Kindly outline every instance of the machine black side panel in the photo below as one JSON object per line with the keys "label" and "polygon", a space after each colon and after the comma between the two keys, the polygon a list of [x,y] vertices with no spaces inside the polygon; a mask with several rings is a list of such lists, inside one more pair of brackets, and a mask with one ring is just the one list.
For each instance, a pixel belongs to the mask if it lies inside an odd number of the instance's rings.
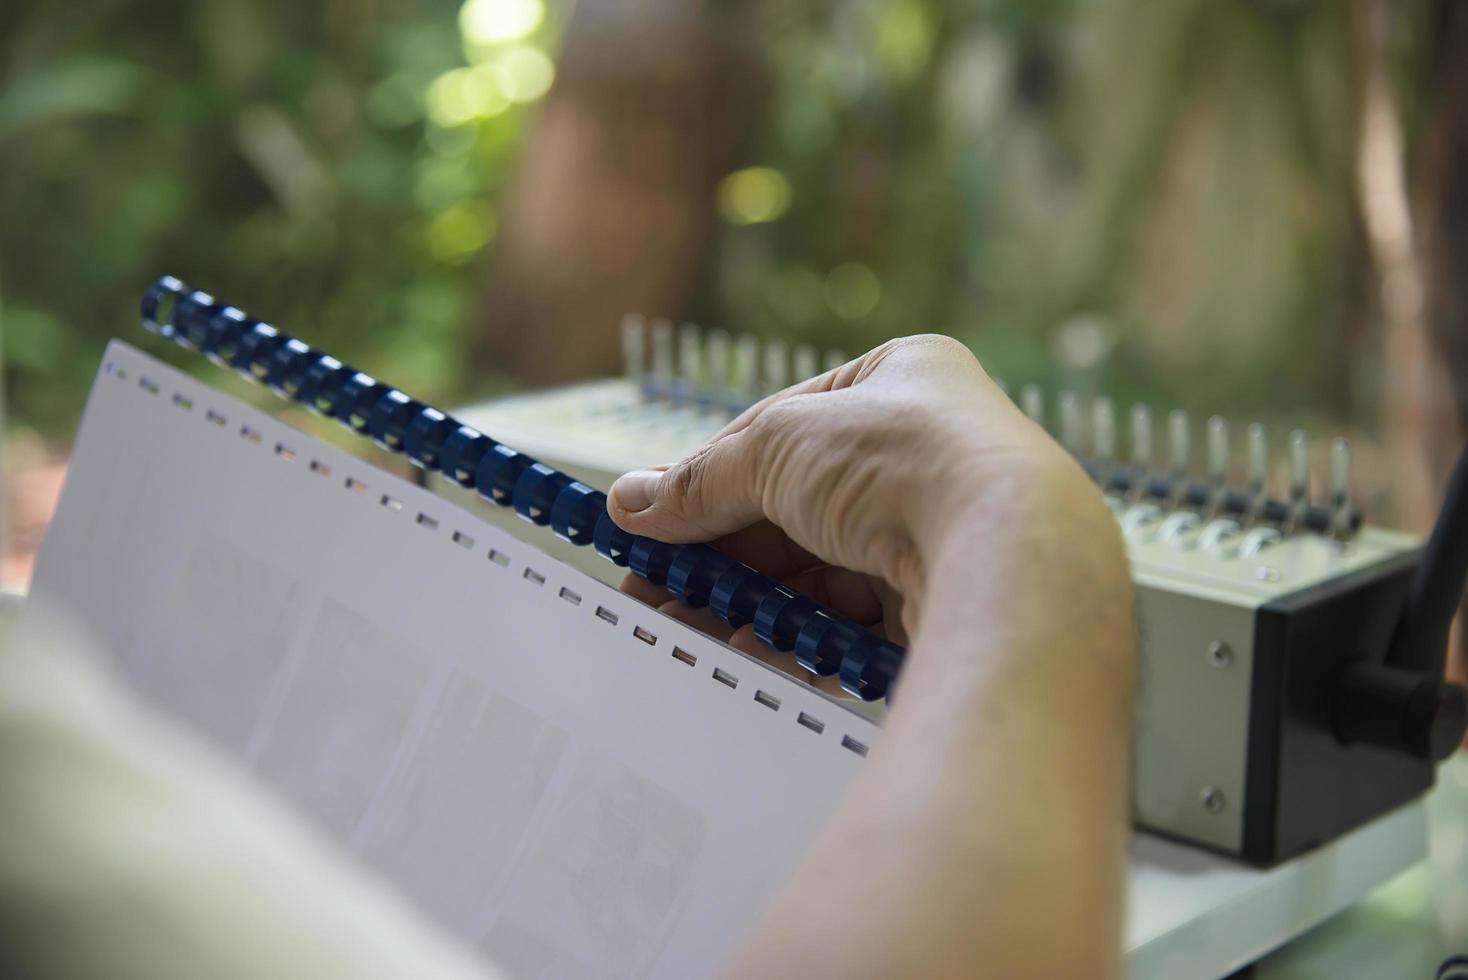
{"label": "machine black side panel", "polygon": [[1275,821],[1283,705],[1288,617],[1265,606],[1256,616],[1254,654],[1248,722],[1242,855],[1247,860],[1262,864],[1273,863],[1275,851]]}
{"label": "machine black side panel", "polygon": [[1392,639],[1420,553],[1415,551],[1336,581],[1287,596],[1261,607],[1257,618],[1253,691],[1250,722],[1244,857],[1265,864],[1285,860],[1334,838],[1418,796],[1432,785],[1435,768],[1427,761],[1364,744],[1343,745],[1333,732],[1331,720],[1333,693],[1344,668],[1365,660],[1379,660]]}

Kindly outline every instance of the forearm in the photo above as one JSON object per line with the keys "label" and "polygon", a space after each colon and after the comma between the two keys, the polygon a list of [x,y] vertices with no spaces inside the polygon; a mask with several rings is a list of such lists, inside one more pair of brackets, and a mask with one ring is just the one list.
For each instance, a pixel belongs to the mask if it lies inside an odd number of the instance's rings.
{"label": "forearm", "polygon": [[914,643],[883,734],[849,797],[766,921],[740,970],[751,975],[773,969],[821,975],[939,975],[1046,976],[1113,973],[1119,967],[1133,635],[1129,585],[1115,528],[1092,489],[1061,479],[1035,487],[1001,488],[975,506],[1008,508],[1004,521],[982,514],[945,516],[949,528],[922,566],[925,588]]}

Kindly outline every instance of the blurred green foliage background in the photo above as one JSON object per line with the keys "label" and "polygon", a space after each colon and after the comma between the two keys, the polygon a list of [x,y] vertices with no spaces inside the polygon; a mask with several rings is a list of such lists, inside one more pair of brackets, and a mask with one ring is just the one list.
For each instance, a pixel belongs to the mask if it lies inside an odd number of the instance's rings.
{"label": "blurred green foliage background", "polygon": [[[1341,421],[1370,431],[1380,417],[1380,348],[1357,184],[1364,4],[1270,0],[762,0],[380,0],[19,3],[0,9],[0,296],[11,425],[63,440],[74,423],[106,337],[137,338],[135,301],[152,277],[169,271],[427,398],[449,402],[508,387],[614,370],[618,318],[628,308],[856,352],[896,334],[942,329],[970,342],[994,373],[1186,408]],[[1410,71],[1423,11],[1394,7],[1393,71]]]}
{"label": "blurred green foliage background", "polygon": [[[550,79],[525,79],[524,58],[539,59],[528,71],[550,72],[544,51],[556,26],[537,4],[489,4],[491,29],[508,30],[515,39],[471,49],[477,63],[507,83],[481,124],[441,126],[426,121],[426,103],[435,83],[467,61],[457,2],[254,3],[241,0],[139,4],[85,1],[68,5],[10,4],[0,16],[7,71],[0,102],[0,141],[5,158],[0,269],[12,419],[59,437],[73,424],[104,339],[116,334],[138,340],[134,309],[141,286],[170,269],[322,344],[428,390],[453,391],[465,384],[463,350],[472,329],[476,274],[470,263],[493,233],[495,209],[531,106]],[[520,84],[540,84],[541,91],[514,91]]]}

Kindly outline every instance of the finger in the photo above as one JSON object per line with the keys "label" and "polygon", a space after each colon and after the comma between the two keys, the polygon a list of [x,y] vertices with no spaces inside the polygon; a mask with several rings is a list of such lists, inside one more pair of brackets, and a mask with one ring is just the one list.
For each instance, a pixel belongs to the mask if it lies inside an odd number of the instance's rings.
{"label": "finger", "polygon": [[736,649],[798,680],[806,683],[826,693],[837,696],[847,696],[840,686],[839,677],[834,675],[823,677],[811,673],[800,666],[792,654],[776,651],[758,639],[749,625],[735,631],[727,642]]}
{"label": "finger", "polygon": [[762,662],[783,672],[791,674],[803,673],[792,653],[778,651],[761,641],[755,634],[751,625],[745,625],[734,631],[727,642],[736,649]]}
{"label": "finger", "polygon": [[849,386],[849,379],[843,383],[842,378],[851,374],[849,364],[830,370],[769,395],[744,410],[709,439],[710,443],[744,430],[769,407],[794,395],[831,391],[836,388]]}
{"label": "finger", "polygon": [[[711,438],[693,456],[679,464],[649,468],[628,473],[613,484],[607,506],[617,524],[627,530],[673,542],[704,541],[755,522],[762,515],[755,492],[760,470],[748,457],[761,448],[756,440],[746,438],[752,423],[774,405],[799,395],[827,392],[853,385],[865,362],[872,358],[872,353],[775,393],[747,408]],[[698,481],[704,476],[741,477],[737,482],[704,490]],[[696,486],[713,497],[688,501],[689,491]],[[708,506],[717,499],[719,506]],[[725,493],[725,489],[743,493]]]}
{"label": "finger", "polygon": [[789,538],[783,530],[768,520],[763,520],[711,542],[717,549],[765,574],[778,578],[793,575],[826,564]]}
{"label": "finger", "polygon": [[645,604],[657,608],[669,600],[669,594],[666,588],[654,584],[629,571],[623,578],[619,586],[620,591]]}
{"label": "finger", "polygon": [[881,582],[875,590],[882,601],[882,634],[899,647],[908,647],[912,646],[907,629],[906,615],[907,605],[903,600],[903,595],[885,582]]}
{"label": "finger", "polygon": [[658,607],[660,612],[713,638],[722,642],[728,642],[734,630],[706,608],[694,608],[674,598],[664,602]]}
{"label": "finger", "polygon": [[909,635],[904,622],[904,614],[906,607],[901,593],[885,582],[878,581],[877,591],[882,607],[882,617],[885,638],[905,648],[911,646]]}
{"label": "finger", "polygon": [[884,612],[882,600],[877,590],[877,580],[866,574],[834,566],[826,566],[790,577],[784,582],[790,588],[833,610],[837,614],[864,625],[881,621]]}
{"label": "finger", "polygon": [[708,541],[764,520],[760,494],[762,479],[762,442],[748,429],[707,444],[694,455],[664,471],[644,470],[626,474],[611,487],[607,507],[615,523],[630,532],[674,543]]}

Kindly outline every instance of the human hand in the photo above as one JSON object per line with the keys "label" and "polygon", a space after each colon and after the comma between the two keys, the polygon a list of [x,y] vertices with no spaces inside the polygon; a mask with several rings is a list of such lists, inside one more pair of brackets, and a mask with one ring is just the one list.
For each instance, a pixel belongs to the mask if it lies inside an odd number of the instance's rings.
{"label": "human hand", "polygon": [[[1016,530],[1037,519],[1049,523],[1056,512],[1097,531],[1103,543],[1117,534],[1100,497],[1074,461],[996,387],[965,346],[945,336],[927,335],[893,340],[845,365],[771,396],[740,415],[690,458],[671,466],[630,473],[613,484],[608,503],[613,520],[630,532],[674,543],[706,542],[904,646],[921,621],[927,574],[959,527],[980,528],[980,537],[994,541],[993,563],[1002,567],[1029,538]],[[793,669],[794,657],[774,654],[756,639],[749,625],[733,631],[706,610],[692,610],[650,583],[630,574],[622,587],[631,594],[750,653]]]}
{"label": "human hand", "polygon": [[[770,397],[741,415],[690,458],[670,467],[625,475],[609,493],[609,514],[627,531],[671,542],[713,542],[723,550],[909,648],[896,704],[851,789],[730,971],[732,975],[968,975],[1055,975],[1082,961],[1100,976],[1119,975],[1133,631],[1130,585],[1116,521],[1081,468],[993,384],[967,349],[946,337],[924,336],[892,341],[840,368]],[[707,610],[689,610],[649,583],[629,576],[627,591],[792,673],[795,661],[762,648],[748,625],[732,632]],[[865,889],[859,909],[833,906],[822,898]]]}

